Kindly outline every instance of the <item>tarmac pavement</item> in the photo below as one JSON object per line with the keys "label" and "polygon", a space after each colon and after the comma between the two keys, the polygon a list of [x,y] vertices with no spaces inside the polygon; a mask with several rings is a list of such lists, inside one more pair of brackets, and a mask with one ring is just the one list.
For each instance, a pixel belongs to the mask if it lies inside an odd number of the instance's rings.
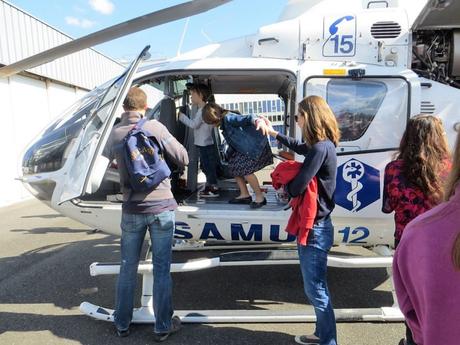
{"label": "tarmac pavement", "polygon": [[[10,345],[47,344],[86,344],[90,345],[119,344],[153,344],[151,325],[133,325],[131,335],[127,338],[119,338],[115,336],[112,324],[94,320],[80,313],[78,306],[84,300],[113,309],[116,276],[90,277],[88,266],[94,262],[110,262],[119,261],[119,241],[117,237],[93,231],[86,226],[62,216],[36,200],[32,200],[0,209],[0,344]],[[174,301],[176,309],[196,310],[201,309],[300,309],[306,306],[298,265],[285,265],[270,267],[226,267],[203,271],[173,274],[174,288]],[[167,340],[166,344],[226,344],[294,344],[294,335],[312,333],[315,325],[303,323],[285,323],[249,324],[185,324],[182,330]],[[342,269],[330,268],[328,273],[330,288],[335,308],[368,308],[392,305],[389,283],[385,269]],[[404,325],[400,323],[338,323],[339,345],[396,345],[404,333]]]}

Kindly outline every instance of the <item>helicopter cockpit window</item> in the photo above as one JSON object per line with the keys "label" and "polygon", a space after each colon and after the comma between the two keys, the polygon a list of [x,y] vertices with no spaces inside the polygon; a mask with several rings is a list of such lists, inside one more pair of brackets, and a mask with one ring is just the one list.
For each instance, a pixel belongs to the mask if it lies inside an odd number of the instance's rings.
{"label": "helicopter cockpit window", "polygon": [[173,86],[174,96],[180,96],[184,93],[182,92],[187,89],[186,83],[187,85],[188,80],[182,79],[177,80],[173,81]]}
{"label": "helicopter cockpit window", "polygon": [[391,76],[386,77],[364,78],[360,79],[319,77],[308,78],[305,82],[305,96],[318,95],[325,98],[336,116],[341,133],[341,139],[338,148],[338,152],[349,152],[373,150],[393,150],[398,146],[410,112],[409,103],[410,92],[409,85],[405,79]]}
{"label": "helicopter cockpit window", "polygon": [[55,121],[49,126],[46,129],[40,137],[27,151],[24,156],[23,163],[23,174],[26,175],[46,172],[55,171],[61,168],[65,162],[72,145],[80,132],[84,123],[97,103],[98,99],[107,87],[100,87],[87,94],[68,109]]}
{"label": "helicopter cockpit window", "polygon": [[327,101],[334,113],[338,121],[341,133],[341,142],[357,140],[365,133],[381,106],[387,92],[387,88],[384,82],[372,81],[360,81],[333,79],[328,82],[327,87]]}

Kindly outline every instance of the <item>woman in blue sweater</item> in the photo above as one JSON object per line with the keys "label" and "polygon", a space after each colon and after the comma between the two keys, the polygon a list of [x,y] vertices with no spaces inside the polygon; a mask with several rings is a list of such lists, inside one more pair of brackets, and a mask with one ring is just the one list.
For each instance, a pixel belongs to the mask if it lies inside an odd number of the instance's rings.
{"label": "woman in blue sweater", "polygon": [[[231,152],[228,158],[229,171],[236,181],[240,191],[240,195],[230,200],[229,203],[236,204],[249,204],[251,208],[259,208],[266,205],[266,200],[260,187],[258,179],[254,173],[273,163],[272,152],[267,137],[257,131],[255,126],[258,121],[263,121],[255,115],[240,115],[221,108],[218,104],[211,102],[203,107],[202,113],[203,121],[208,124],[216,126],[220,126],[224,137],[231,148]],[[246,180],[255,192],[255,200],[253,201],[246,185]]]}
{"label": "woman in blue sweater", "polygon": [[285,188],[291,197],[296,197],[302,194],[315,175],[318,183],[318,197],[317,202],[318,208],[313,227],[309,234],[306,246],[298,244],[298,251],[305,292],[314,308],[317,320],[314,334],[298,336],[295,340],[300,344],[336,345],[337,341],[335,317],[327,284],[327,255],[333,243],[333,227],[330,215],[335,206],[333,197],[336,185],[336,175],[337,165],[336,148],[340,138],[340,134],[336,118],[325,100],[318,96],[309,96],[301,101],[298,106],[298,115],[296,115],[296,121],[302,132],[303,141],[301,142],[281,134],[274,130],[271,124],[266,118],[256,126],[265,134],[269,134],[283,144],[297,153],[304,156],[303,164],[298,174]]}

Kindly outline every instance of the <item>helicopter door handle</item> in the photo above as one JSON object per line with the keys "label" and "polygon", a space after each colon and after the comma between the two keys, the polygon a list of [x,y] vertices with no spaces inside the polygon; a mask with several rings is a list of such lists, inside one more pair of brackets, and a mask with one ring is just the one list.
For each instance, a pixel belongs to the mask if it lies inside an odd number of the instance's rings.
{"label": "helicopter door handle", "polygon": [[261,45],[264,43],[269,42],[279,43],[279,39],[275,37],[271,37],[267,38],[263,38],[258,40],[258,44]]}
{"label": "helicopter door handle", "polygon": [[381,62],[382,60],[383,50],[384,42],[382,41],[378,41],[378,51],[377,62]]}

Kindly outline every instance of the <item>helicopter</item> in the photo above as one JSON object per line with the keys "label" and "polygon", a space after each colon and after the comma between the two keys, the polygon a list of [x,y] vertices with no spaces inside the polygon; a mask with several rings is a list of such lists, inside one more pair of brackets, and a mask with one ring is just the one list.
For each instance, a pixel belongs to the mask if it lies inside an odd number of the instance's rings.
{"label": "helicopter", "polygon": [[[210,87],[218,102],[231,110],[268,116],[275,109],[281,112],[279,131],[301,140],[301,132],[295,123],[296,104],[306,96],[319,95],[326,99],[337,118],[341,133],[341,140],[337,148],[338,161],[336,203],[332,216],[335,230],[334,245],[361,246],[374,250],[379,256],[361,257],[329,256],[328,265],[339,267],[391,267],[394,226],[393,216],[382,213],[381,206],[384,168],[397,150],[408,119],[420,113],[436,114],[442,119],[449,142],[452,147],[456,131],[460,130],[460,53],[460,2],[444,0],[413,1],[407,0],[317,0],[305,1],[291,0],[287,5],[279,21],[262,27],[255,34],[205,46],[163,61],[140,65],[149,53],[147,46],[122,74],[88,93],[59,118],[42,131],[24,153],[21,180],[34,196],[62,214],[89,226],[111,234],[120,235],[121,201],[117,167],[102,154],[110,132],[122,112],[122,101],[132,86],[140,87],[152,98],[146,117],[160,121],[188,150],[191,162],[185,171],[174,170],[171,176],[174,193],[179,205],[176,214],[175,238],[188,249],[205,250],[210,248],[243,250],[224,254],[218,257],[173,264],[172,271],[189,271],[220,266],[296,264],[298,260],[284,249],[293,245],[297,239],[284,231],[290,212],[271,185],[268,174],[261,178],[267,197],[267,205],[257,210],[248,209],[245,205],[229,205],[227,201],[236,193],[235,181],[226,178],[225,144],[216,128],[214,138],[221,174],[219,198],[201,199],[198,192],[203,185],[196,152],[193,146],[193,133],[178,122],[178,107],[189,104],[189,83],[203,83]],[[229,1],[195,0],[128,21],[57,47],[0,69],[0,76],[7,76],[87,47],[150,27],[193,15],[224,4]],[[226,313],[215,311],[182,312],[184,322],[271,321],[287,321],[314,320],[314,315],[251,315],[242,312]],[[344,310],[335,312],[341,319],[389,321],[403,320],[397,304],[371,310]],[[134,312],[133,322],[154,322],[152,295],[145,287],[152,278],[152,269],[148,262],[140,263],[138,272],[144,276],[142,306]],[[97,319],[113,321],[113,310],[85,302],[80,306],[83,312]],[[119,265],[96,263],[90,267],[92,275],[117,274]],[[284,159],[286,149],[275,144],[271,147],[276,163]],[[198,109],[188,106],[188,115],[192,117]],[[301,161],[304,157],[296,155],[295,159]]]}

